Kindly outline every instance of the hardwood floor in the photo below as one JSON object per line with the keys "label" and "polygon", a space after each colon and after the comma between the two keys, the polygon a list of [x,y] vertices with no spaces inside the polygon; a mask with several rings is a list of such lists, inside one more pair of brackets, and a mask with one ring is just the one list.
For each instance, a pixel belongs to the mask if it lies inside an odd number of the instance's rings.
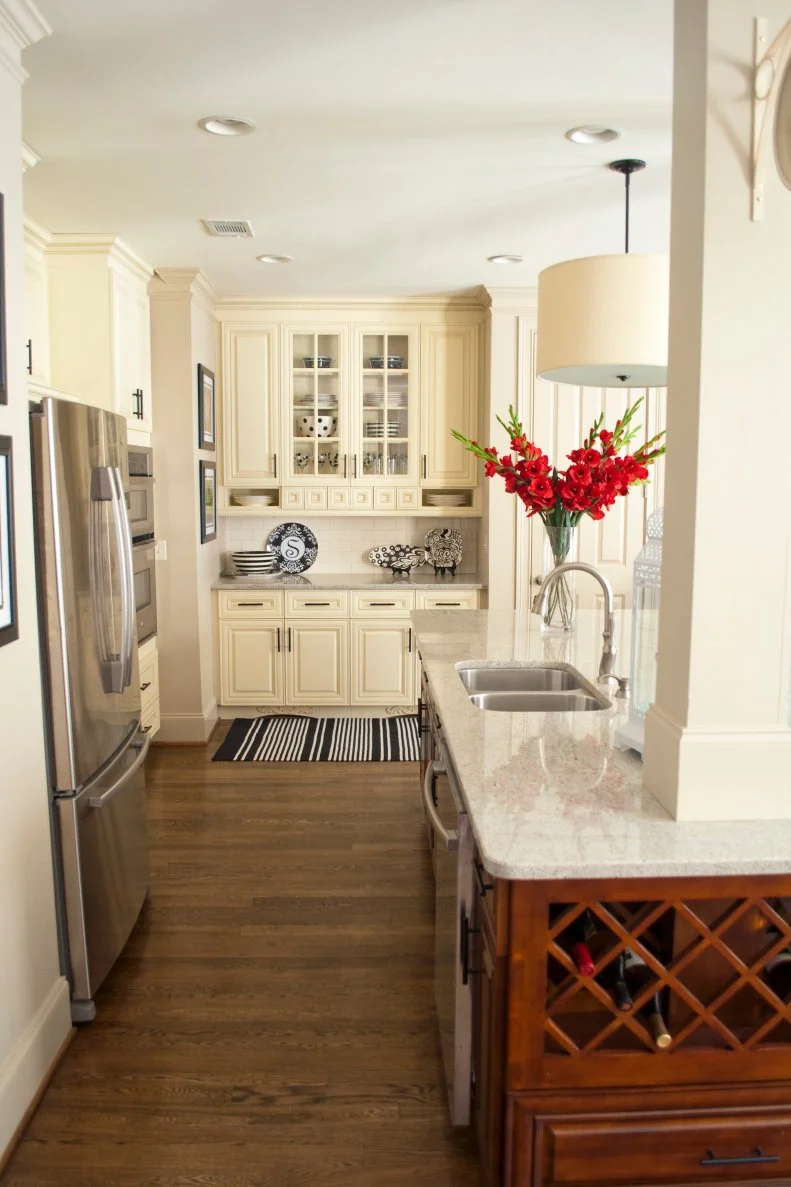
{"label": "hardwood floor", "polygon": [[398,1187],[478,1187],[480,1179],[473,1137],[449,1127],[433,1003],[431,877],[414,765],[408,764],[211,764],[220,734],[205,749],[155,748],[148,766],[152,873],[151,897],[127,948],[99,994],[97,1021],[79,1030],[5,1175],[2,1187]]}

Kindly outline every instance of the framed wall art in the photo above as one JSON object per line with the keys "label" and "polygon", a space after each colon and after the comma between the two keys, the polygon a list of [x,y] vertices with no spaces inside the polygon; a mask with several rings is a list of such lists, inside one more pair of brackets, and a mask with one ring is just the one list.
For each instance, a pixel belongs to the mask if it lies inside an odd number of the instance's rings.
{"label": "framed wall art", "polygon": [[216,462],[199,461],[199,470],[201,529],[201,544],[216,539],[217,499]]}
{"label": "framed wall art", "polygon": [[17,602],[16,597],[13,498],[12,442],[9,436],[0,436],[0,647],[18,638]]}
{"label": "framed wall art", "polygon": [[215,374],[202,364],[198,364],[198,413],[199,435],[199,448],[214,451],[216,447],[215,390]]}
{"label": "framed wall art", "polygon": [[6,330],[6,306],[5,245],[4,212],[4,196],[0,193],[0,404],[7,404],[8,396],[7,353]]}

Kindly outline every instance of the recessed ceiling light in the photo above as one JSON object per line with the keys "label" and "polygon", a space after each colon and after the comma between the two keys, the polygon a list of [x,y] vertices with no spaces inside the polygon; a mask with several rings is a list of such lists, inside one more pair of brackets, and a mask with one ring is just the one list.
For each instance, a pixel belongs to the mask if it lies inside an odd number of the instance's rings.
{"label": "recessed ceiling light", "polygon": [[285,255],[266,253],[256,257],[257,261],[267,264],[286,264],[293,261],[293,257],[289,255]]}
{"label": "recessed ceiling light", "polygon": [[566,138],[572,142],[581,144],[606,143],[620,138],[621,134],[618,130],[600,125],[585,125],[569,129],[565,134]]}
{"label": "recessed ceiling light", "polygon": [[211,134],[222,136],[239,136],[251,133],[256,129],[253,121],[236,117],[215,115],[200,119],[197,124],[201,129]]}
{"label": "recessed ceiling light", "polygon": [[488,261],[494,264],[519,264],[523,262],[523,257],[515,254],[498,254],[487,257]]}

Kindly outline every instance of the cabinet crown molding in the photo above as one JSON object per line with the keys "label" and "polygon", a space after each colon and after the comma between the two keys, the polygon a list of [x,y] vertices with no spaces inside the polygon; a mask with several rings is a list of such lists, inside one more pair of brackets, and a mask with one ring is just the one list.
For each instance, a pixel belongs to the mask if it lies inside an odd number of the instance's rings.
{"label": "cabinet crown molding", "polygon": [[147,282],[153,274],[153,268],[148,264],[122,239],[117,236],[87,233],[63,233],[57,232],[52,234],[46,250],[48,256],[93,255],[106,255],[110,264],[118,264],[134,274],[140,279]]}
{"label": "cabinet crown molding", "polygon": [[27,215],[24,215],[23,222],[23,236],[25,245],[31,247],[40,252],[45,252],[52,239],[52,233],[45,227]]}
{"label": "cabinet crown molding", "polygon": [[203,271],[199,268],[160,267],[155,269],[149,284],[149,295],[152,299],[165,300],[189,296],[203,304],[212,313],[219,299],[219,294]]}
{"label": "cabinet crown molding", "polygon": [[294,311],[320,311],[337,314],[341,311],[362,312],[370,313],[374,309],[390,312],[402,310],[411,312],[417,309],[444,311],[473,311],[479,314],[489,302],[484,299],[485,291],[481,286],[475,289],[443,294],[429,294],[395,298],[364,297],[350,298],[295,298],[228,297],[220,298],[217,304],[217,315],[222,320],[227,320],[242,311],[258,311],[270,314],[274,310],[288,314]]}
{"label": "cabinet crown molding", "polygon": [[527,315],[537,312],[538,292],[537,286],[518,287],[488,286],[484,289],[487,298],[486,303],[492,311],[498,311],[518,312]]}
{"label": "cabinet crown molding", "polygon": [[21,66],[21,52],[53,32],[51,27],[32,0],[0,0],[0,62],[15,79],[22,84],[27,77],[27,71]]}
{"label": "cabinet crown molding", "polygon": [[22,173],[32,168],[40,162],[42,158],[27,142],[22,141],[21,145]]}

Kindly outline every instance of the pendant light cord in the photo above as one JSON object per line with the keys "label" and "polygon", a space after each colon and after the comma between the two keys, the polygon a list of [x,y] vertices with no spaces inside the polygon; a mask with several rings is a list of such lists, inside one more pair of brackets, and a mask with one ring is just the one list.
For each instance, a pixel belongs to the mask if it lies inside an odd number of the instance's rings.
{"label": "pendant light cord", "polygon": [[625,184],[625,253],[629,254],[630,234],[630,185],[632,173],[636,172],[645,168],[645,161],[631,158],[618,160],[610,163],[609,168],[623,175]]}
{"label": "pendant light cord", "polygon": [[629,253],[630,216],[630,172],[624,173],[625,187],[625,254]]}

